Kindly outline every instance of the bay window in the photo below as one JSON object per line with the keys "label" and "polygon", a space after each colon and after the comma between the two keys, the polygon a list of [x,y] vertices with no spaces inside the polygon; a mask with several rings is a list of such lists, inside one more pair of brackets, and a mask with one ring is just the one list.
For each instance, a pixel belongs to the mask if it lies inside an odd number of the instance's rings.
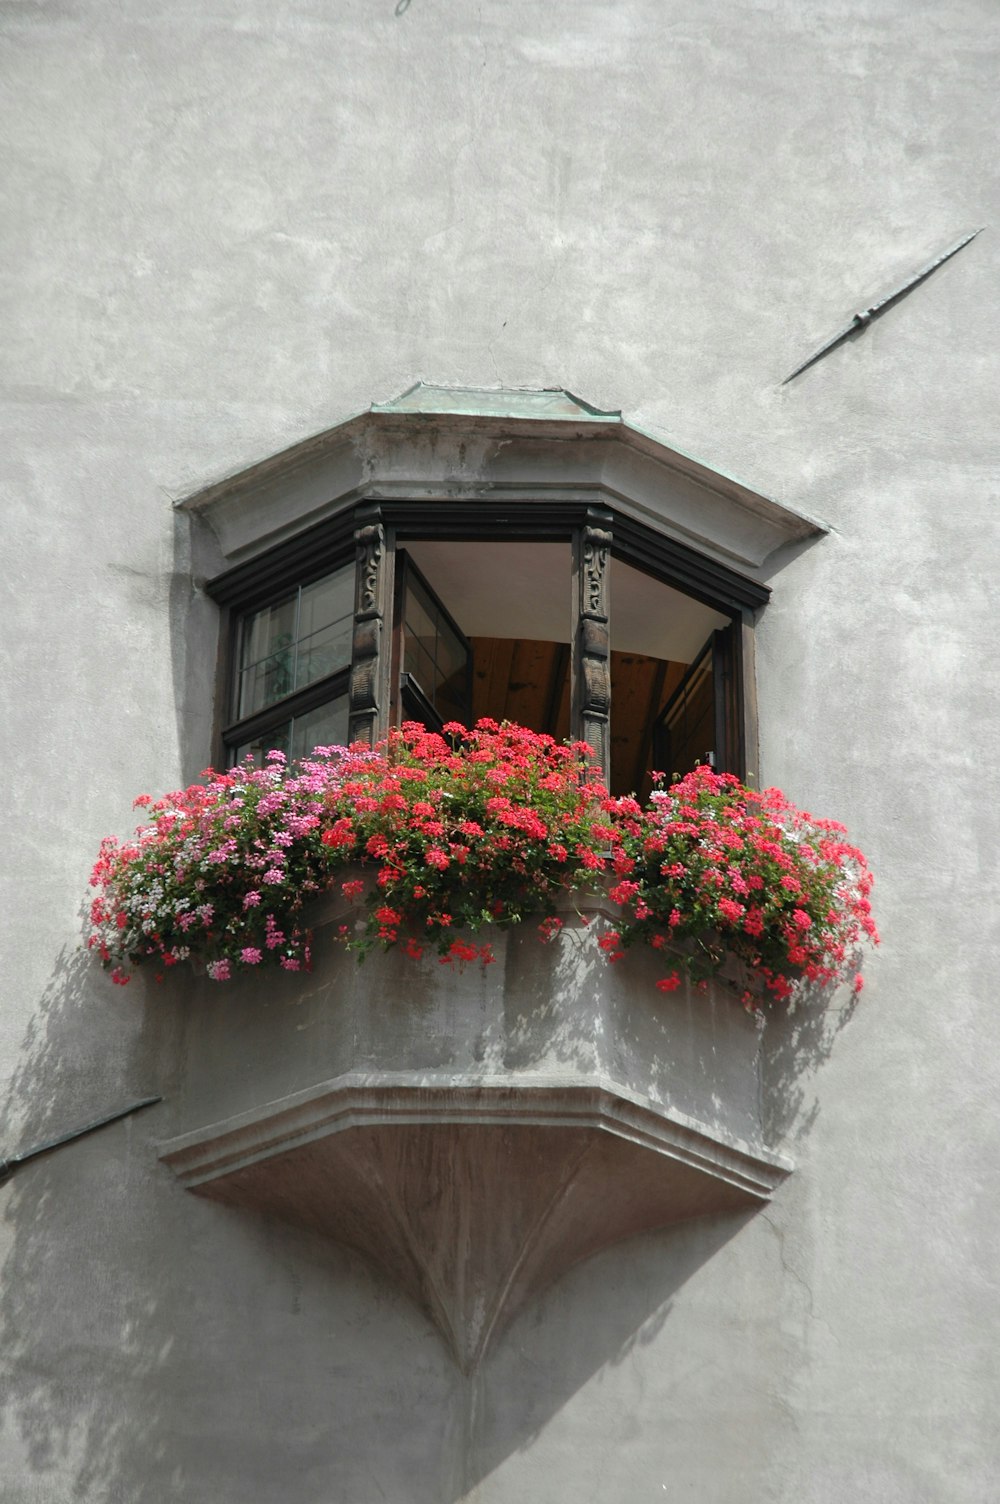
{"label": "bay window", "polygon": [[427,503],[400,498],[350,507],[215,579],[208,589],[228,613],[228,701],[221,733],[227,759],[262,758],[272,746],[295,758],[318,746],[355,739],[372,743],[404,719],[439,728],[448,721],[515,720],[541,732],[588,741],[614,793],[649,793],[651,770],[682,774],[699,762],[746,776],[746,647],[754,608],[767,598],[766,588],[611,508],[552,502]]}

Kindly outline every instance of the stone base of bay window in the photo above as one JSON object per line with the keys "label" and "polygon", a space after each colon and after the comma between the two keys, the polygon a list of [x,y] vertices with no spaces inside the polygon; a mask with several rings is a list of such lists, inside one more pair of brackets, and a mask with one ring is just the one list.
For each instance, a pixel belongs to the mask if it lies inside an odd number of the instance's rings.
{"label": "stone base of bay window", "polygon": [[428,955],[417,963],[395,951],[370,955],[363,964],[321,935],[311,976],[270,975],[221,985],[202,981],[188,1006],[184,1130],[162,1148],[162,1156],[188,1188],[203,1196],[306,1226],[368,1255],[423,1307],[467,1372],[524,1302],[576,1262],[624,1238],[694,1217],[752,1207],[766,1201],[792,1167],[762,1141],[758,1026],[727,989],[657,991],[663,960],[639,949],[610,966],[597,945],[607,906],[591,899],[564,911],[565,926],[553,944],[541,944],[533,924],[475,937],[494,945],[496,963],[455,970]]}
{"label": "stone base of bay window", "polygon": [[411,1296],[437,1324],[463,1370],[473,1370],[487,1345],[528,1298],[581,1259],[634,1234],[709,1213],[738,1209],[766,1200],[788,1170],[778,1158],[719,1141],[696,1123],[600,1081],[453,1078],[447,1085],[422,1085],[403,1073],[393,1076],[346,1076],[164,1145],[163,1157],[187,1187],[219,1202],[278,1216],[345,1243],[371,1258]]}

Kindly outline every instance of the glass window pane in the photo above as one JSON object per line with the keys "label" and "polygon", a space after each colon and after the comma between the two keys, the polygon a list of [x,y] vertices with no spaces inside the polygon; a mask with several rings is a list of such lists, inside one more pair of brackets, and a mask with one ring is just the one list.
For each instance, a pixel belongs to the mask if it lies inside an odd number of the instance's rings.
{"label": "glass window pane", "polygon": [[241,717],[251,714],[289,692],[293,682],[295,651],[294,644],[295,596],[255,613],[245,620],[242,635],[236,714]]}
{"label": "glass window pane", "polygon": [[440,624],[441,629],[437,652],[437,660],[438,670],[443,679],[463,675],[467,656],[461,643],[443,620]]}
{"label": "glass window pane", "polygon": [[293,687],[294,648],[288,648],[247,668],[241,675],[237,709],[237,716],[242,717],[251,715],[289,693]]}
{"label": "glass window pane", "polygon": [[432,655],[416,644],[412,645],[412,671],[424,693],[432,700],[435,692],[436,680],[434,661]]}
{"label": "glass window pane", "polygon": [[290,756],[297,758],[305,756],[317,746],[346,745],[348,733],[348,700],[346,695],[315,708],[292,722],[291,749]]}
{"label": "glass window pane", "polygon": [[298,632],[300,638],[307,637],[320,628],[353,615],[354,563],[348,564],[319,580],[302,588]]}
{"label": "glass window pane", "polygon": [[431,644],[436,634],[432,611],[415,581],[411,579],[407,583],[407,593],[404,616],[407,633],[427,645]]}
{"label": "glass window pane", "polygon": [[310,636],[300,640],[298,647],[295,688],[300,688],[350,665],[353,628],[353,614],[339,621],[321,628]]}
{"label": "glass window pane", "polygon": [[662,716],[663,736],[657,749],[666,758],[668,765],[659,770],[671,777],[688,773],[699,763],[706,761],[709,753],[715,751],[714,683],[712,652],[707,650],[696,665],[682,690],[678,691]]}
{"label": "glass window pane", "polygon": [[290,693],[350,665],[353,612],[354,567],[352,562],[243,619],[235,713],[238,718],[252,715]]}
{"label": "glass window pane", "polygon": [[404,634],[403,649],[403,669],[419,678],[419,669],[421,650],[417,641],[407,630]]}
{"label": "glass window pane", "polygon": [[467,651],[435,600],[414,576],[410,576],[407,581],[404,609],[403,668],[413,676],[425,696],[444,719],[465,719],[467,715]]}
{"label": "glass window pane", "polygon": [[240,763],[250,754],[255,767],[262,767],[265,763],[266,754],[269,750],[276,749],[288,755],[289,740],[292,722],[287,722],[253,739],[236,747],[233,756],[233,762]]}
{"label": "glass window pane", "polygon": [[350,665],[353,624],[354,565],[350,563],[321,580],[303,588],[300,602],[298,658],[295,687],[299,688]]}
{"label": "glass window pane", "polygon": [[435,701],[435,709],[444,721],[454,720],[466,724],[469,718],[466,676],[464,672],[446,680],[439,685]]}
{"label": "glass window pane", "polygon": [[294,641],[296,616],[296,593],[283,600],[250,615],[244,620],[241,654],[241,667],[246,668],[258,661],[272,655],[276,650],[286,647]]}

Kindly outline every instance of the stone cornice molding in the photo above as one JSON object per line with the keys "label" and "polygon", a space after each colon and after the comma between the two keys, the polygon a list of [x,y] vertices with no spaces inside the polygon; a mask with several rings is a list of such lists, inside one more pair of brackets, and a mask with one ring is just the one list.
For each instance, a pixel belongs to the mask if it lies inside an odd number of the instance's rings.
{"label": "stone cornice molding", "polygon": [[178,506],[209,521],[227,564],[238,563],[359,502],[401,498],[434,501],[560,500],[607,505],[730,566],[757,575],[782,547],[824,533],[824,526],[667,444],[613,412],[598,410],[568,392],[447,388],[419,383],[391,403],[381,404],[180,500]]}
{"label": "stone cornice molding", "polygon": [[710,1132],[682,1112],[660,1106],[609,1081],[553,1079],[547,1082],[534,1075],[522,1081],[514,1074],[453,1076],[449,1085],[416,1083],[411,1073],[352,1073],[163,1143],[160,1155],[187,1188],[196,1189],[215,1179],[335,1133],[391,1123],[401,1126],[448,1123],[598,1129],[702,1171],[763,1202],[792,1170],[792,1162],[778,1153]]}

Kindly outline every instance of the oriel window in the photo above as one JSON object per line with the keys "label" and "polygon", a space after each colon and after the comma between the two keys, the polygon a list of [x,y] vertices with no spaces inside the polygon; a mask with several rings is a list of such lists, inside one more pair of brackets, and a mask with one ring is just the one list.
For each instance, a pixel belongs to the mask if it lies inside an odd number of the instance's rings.
{"label": "oriel window", "polygon": [[448,721],[515,720],[556,737],[588,740],[614,792],[648,794],[652,770],[681,775],[700,762],[743,775],[745,769],[744,643],[763,588],[713,562],[709,563],[611,509],[521,502],[505,507],[399,501],[356,508],[310,530],[268,556],[228,572],[210,588],[231,611],[230,711],[222,735],[229,760],[263,757],[274,746],[292,758],[324,744],[376,740],[401,720],[419,720],[437,730]]}

